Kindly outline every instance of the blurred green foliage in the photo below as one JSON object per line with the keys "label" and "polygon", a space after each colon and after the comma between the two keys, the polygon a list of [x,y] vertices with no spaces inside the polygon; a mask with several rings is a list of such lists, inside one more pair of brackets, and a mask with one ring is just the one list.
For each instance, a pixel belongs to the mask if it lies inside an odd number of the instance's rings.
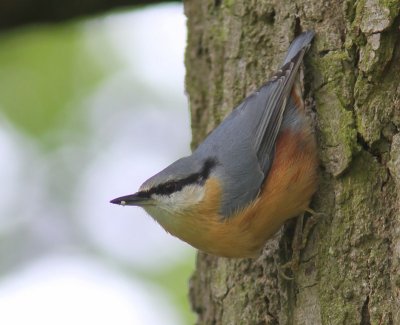
{"label": "blurred green foliage", "polygon": [[[108,68],[95,60],[86,45],[85,34],[82,27],[83,23],[26,28],[0,35],[0,108],[11,122],[21,131],[34,138],[46,146],[57,146],[58,133],[70,123],[73,115],[79,114],[79,101],[91,91],[106,76]],[[75,125],[74,129],[78,132],[80,128]],[[114,56],[110,56],[111,61]]]}
{"label": "blurred green foliage", "polygon": [[[93,50],[88,43],[88,35],[84,21],[59,25],[33,26],[0,34],[0,113],[8,119],[17,130],[36,142],[40,146],[48,150],[52,150],[67,144],[65,135],[78,136],[84,142],[86,137],[90,136],[90,132],[85,133],[85,122],[82,102],[95,90],[99,84],[113,73],[121,63],[117,55],[112,50],[100,28],[96,36],[96,47],[101,48],[102,56],[106,58],[106,62],[93,56]],[[194,267],[194,262],[191,258],[164,269],[146,271],[136,270],[134,266],[130,266],[130,273],[157,284],[170,294],[172,301],[181,310],[183,319],[189,324],[194,322],[194,316],[190,310],[187,294],[189,277]],[[52,174],[59,186],[70,191],[71,184],[67,184],[68,177],[64,177],[62,182]],[[63,174],[68,175],[63,168],[63,163],[59,162],[56,169],[62,169]]]}
{"label": "blurred green foliage", "polygon": [[[162,287],[171,294],[173,304],[181,307],[182,315],[186,324],[195,324],[195,316],[191,309],[189,301],[189,284],[190,276],[193,272],[195,263],[193,254],[190,259],[182,260],[175,264],[166,268],[159,270],[152,270],[145,272],[139,272],[139,276],[140,276]],[[183,281],[187,286],[181,286]]]}

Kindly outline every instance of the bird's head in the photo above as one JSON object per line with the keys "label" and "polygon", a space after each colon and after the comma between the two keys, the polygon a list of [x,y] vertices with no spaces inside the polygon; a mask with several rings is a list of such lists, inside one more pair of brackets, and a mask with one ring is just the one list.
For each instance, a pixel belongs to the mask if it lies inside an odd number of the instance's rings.
{"label": "bird's head", "polygon": [[178,160],[146,181],[140,186],[139,191],[133,194],[120,197],[112,200],[111,203],[127,206],[139,206],[143,208],[155,219],[163,225],[174,223],[174,217],[181,215],[186,214],[204,199],[205,191],[205,186],[206,182],[212,173],[217,162],[213,159],[199,160],[189,156]]}

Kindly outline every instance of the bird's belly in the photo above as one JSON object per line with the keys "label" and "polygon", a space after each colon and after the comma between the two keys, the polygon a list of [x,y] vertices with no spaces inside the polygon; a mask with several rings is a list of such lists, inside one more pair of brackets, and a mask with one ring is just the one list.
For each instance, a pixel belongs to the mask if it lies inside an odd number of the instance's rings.
{"label": "bird's belly", "polygon": [[197,211],[192,211],[191,215],[182,216],[179,229],[166,229],[174,235],[203,251],[219,256],[230,257],[255,257],[259,254],[265,243],[281,226],[285,221],[302,213],[307,209],[312,196],[317,188],[317,172],[318,160],[316,155],[315,140],[311,134],[286,131],[281,133],[277,140],[275,156],[272,166],[259,195],[248,207],[228,218],[221,217],[215,207],[219,206],[220,188],[218,181],[212,178],[208,180],[208,190],[203,201],[208,203],[200,206]]}
{"label": "bird's belly", "polygon": [[202,242],[199,248],[214,254],[229,257],[253,257],[258,255],[265,243],[282,225],[285,221],[302,213],[308,208],[311,198],[316,190],[318,177],[317,175],[318,163],[315,140],[311,133],[290,132],[290,129],[281,133],[277,141],[274,161],[258,198],[242,211],[233,216],[210,227],[210,239],[206,242]]}

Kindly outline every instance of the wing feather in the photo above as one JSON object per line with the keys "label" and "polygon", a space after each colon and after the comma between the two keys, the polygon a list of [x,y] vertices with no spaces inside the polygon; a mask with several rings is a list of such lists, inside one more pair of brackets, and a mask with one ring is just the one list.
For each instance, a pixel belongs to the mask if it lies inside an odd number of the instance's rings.
{"label": "wing feather", "polygon": [[285,111],[292,102],[289,97],[303,57],[313,37],[313,32],[305,32],[297,37],[290,46],[282,68],[265,84],[256,92],[249,96],[233,110],[231,114],[215,129],[209,135],[199,146],[192,155],[193,160],[200,161],[205,158],[212,157],[217,163],[210,176],[219,178],[223,187],[220,210],[222,216],[228,217],[246,206],[257,197],[263,182],[267,176],[273,161],[276,140],[280,129],[285,120]]}
{"label": "wing feather", "polygon": [[284,114],[287,102],[306,49],[301,49],[293,59],[284,65],[281,70],[276,73],[271,80],[260,89],[257,96],[261,96],[260,104],[264,106],[260,109],[261,113],[261,117],[256,128],[255,137],[255,148],[260,165],[266,175],[272,163],[276,139],[282,124]]}

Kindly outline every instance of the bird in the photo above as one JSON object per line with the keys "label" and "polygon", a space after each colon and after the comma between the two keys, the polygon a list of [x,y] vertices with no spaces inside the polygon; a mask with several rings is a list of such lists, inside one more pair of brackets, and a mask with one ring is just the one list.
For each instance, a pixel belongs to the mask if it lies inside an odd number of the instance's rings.
{"label": "bird", "polygon": [[318,185],[318,159],[315,135],[305,113],[305,108],[301,86],[299,80],[299,70],[306,52],[310,46],[315,34],[310,30],[298,35],[290,45],[283,63],[278,71],[256,91],[244,99],[204,140],[191,154],[176,161],[144,182],[136,193],[119,197],[110,201],[114,204],[141,207],[161,225],[167,232],[181,239],[199,250],[213,255],[231,258],[255,258],[259,256],[265,244],[280,228],[287,220],[302,214],[307,210]]}

